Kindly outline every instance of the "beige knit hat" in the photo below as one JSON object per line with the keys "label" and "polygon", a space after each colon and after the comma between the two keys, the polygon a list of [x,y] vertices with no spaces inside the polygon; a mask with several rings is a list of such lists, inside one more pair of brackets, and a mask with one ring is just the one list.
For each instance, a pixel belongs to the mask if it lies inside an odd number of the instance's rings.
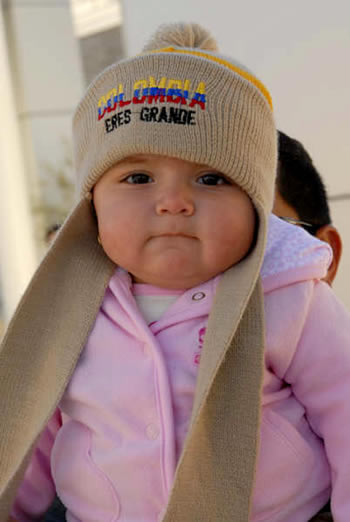
{"label": "beige knit hat", "polygon": [[[164,155],[208,165],[230,177],[250,196],[256,209],[259,223],[255,247],[244,260],[226,272],[220,283],[211,315],[202,354],[192,418],[191,430],[178,467],[174,490],[191,479],[193,458],[200,477],[200,466],[213,465],[213,455],[204,454],[198,441],[212,434],[212,447],[220,443],[220,431],[210,430],[216,399],[233,386],[234,408],[222,413],[221,424],[229,429],[239,414],[234,440],[225,440],[225,447],[237,464],[237,469],[244,470],[237,492],[220,501],[222,522],[232,520],[232,508],[238,513],[236,520],[247,520],[256,455],[263,352],[263,313],[258,279],[266,240],[267,218],[272,206],[276,160],[276,136],[270,96],[263,84],[250,72],[236,61],[218,54],[213,40],[206,31],[194,24],[177,24],[160,30],[141,54],[110,66],[93,81],[76,110],[73,126],[75,159],[81,199],[62,227],[52,247],[38,269],[12,320],[0,352],[0,463],[0,519],[4,521],[32,447],[60,399],[92,327],[114,266],[97,242],[97,227],[91,203],[91,189],[107,169],[127,156],[140,153]],[[194,519],[186,507],[194,500],[186,495],[186,487],[179,504],[172,494],[165,521],[206,520],[209,497],[198,504]],[[226,461],[218,450],[220,477],[224,480],[228,473]],[[224,361],[232,366],[225,372],[221,370]],[[220,485],[212,489],[220,496]]]}
{"label": "beige knit hat", "polygon": [[[90,86],[75,113],[73,126],[74,148],[80,194],[85,196],[104,172],[114,164],[129,155],[140,153],[160,154],[208,165],[221,171],[229,176],[249,194],[255,203],[259,202],[267,211],[271,210],[274,185],[274,175],[276,156],[276,134],[272,113],[272,104],[270,96],[263,84],[243,66],[214,52],[216,48],[214,40],[200,26],[180,24],[173,26],[164,26],[153,38],[142,54],[112,65],[100,74]],[[195,47],[198,40],[204,49]]]}

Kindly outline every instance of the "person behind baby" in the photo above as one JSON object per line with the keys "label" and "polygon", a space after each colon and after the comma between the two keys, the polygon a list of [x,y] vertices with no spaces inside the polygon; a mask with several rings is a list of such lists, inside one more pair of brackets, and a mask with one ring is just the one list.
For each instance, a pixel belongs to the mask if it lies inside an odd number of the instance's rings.
{"label": "person behind baby", "polygon": [[177,24],[161,28],[141,54],[108,67],[89,87],[75,114],[73,126],[75,158],[81,199],[64,224],[29,287],[11,323],[0,354],[1,429],[0,434],[0,516],[6,521],[9,512],[17,522],[41,519],[56,493],[67,508],[66,519],[71,522],[134,521],[306,521],[316,515],[331,495],[335,520],[344,522],[349,520],[348,469],[350,345],[349,315],[321,280],[331,260],[330,248],[299,229],[270,215],[274,191],[277,142],[270,95],[262,83],[242,65],[219,54],[210,35],[196,24]]}
{"label": "person behind baby", "polygon": [[333,257],[324,280],[331,286],[337,273],[342,253],[342,240],[339,232],[332,222],[327,192],[324,182],[312,159],[302,143],[279,130],[278,135],[278,163],[276,181],[276,189],[273,213],[278,216],[303,228],[308,232],[331,246]]}

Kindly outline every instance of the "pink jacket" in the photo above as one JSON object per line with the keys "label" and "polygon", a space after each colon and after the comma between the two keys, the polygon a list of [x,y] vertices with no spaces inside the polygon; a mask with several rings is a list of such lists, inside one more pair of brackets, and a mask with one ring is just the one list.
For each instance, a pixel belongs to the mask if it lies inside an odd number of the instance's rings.
{"label": "pink jacket", "polygon": [[[166,506],[176,466],[188,429],[202,344],[209,312],[219,277],[183,293],[159,320],[147,327],[132,296],[130,276],[118,269],[110,283],[90,337],[58,409],[40,438],[17,496],[12,515],[20,522],[30,521],[44,512],[54,497],[55,488],[67,509],[68,522],[157,522]],[[306,522],[327,502],[331,491],[333,516],[336,522],[350,522],[350,316],[325,283],[318,281],[324,276],[331,257],[330,249],[298,228],[271,217],[267,251],[261,273],[265,294],[266,334],[266,361],[262,400],[261,440],[251,518],[251,522]]]}

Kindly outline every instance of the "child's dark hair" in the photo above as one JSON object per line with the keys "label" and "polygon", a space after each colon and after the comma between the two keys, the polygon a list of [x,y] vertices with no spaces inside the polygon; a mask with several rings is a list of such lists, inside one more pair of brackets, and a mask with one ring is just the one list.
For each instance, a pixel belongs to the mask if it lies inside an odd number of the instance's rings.
{"label": "child's dark hair", "polygon": [[282,197],[290,206],[294,208],[301,220],[311,223],[314,227],[308,227],[308,231],[315,234],[318,228],[331,223],[331,219],[325,186],[318,171],[316,169],[310,156],[301,143],[278,130],[278,166],[276,183],[278,191]]}

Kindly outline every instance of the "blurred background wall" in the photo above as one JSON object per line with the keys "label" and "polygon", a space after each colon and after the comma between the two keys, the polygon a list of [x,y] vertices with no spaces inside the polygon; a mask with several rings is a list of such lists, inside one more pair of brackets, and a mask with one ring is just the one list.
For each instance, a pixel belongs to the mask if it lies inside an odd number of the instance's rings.
{"label": "blurred background wall", "polygon": [[[4,86],[1,77],[1,93],[11,91],[14,98],[1,135],[2,177],[11,176],[12,187],[0,184],[1,219],[13,224],[0,227],[0,247],[2,302],[2,316],[7,319],[33,270],[46,248],[44,237],[47,226],[63,219],[73,201],[71,144],[70,127],[73,110],[85,87],[100,70],[124,56],[140,52],[144,43],[158,25],[165,22],[182,20],[202,23],[215,35],[224,54],[233,56],[253,70],[268,87],[273,97],[278,128],[301,141],[310,153],[325,180],[330,198],[334,224],[340,229],[344,242],[344,254],[335,285],[336,294],[350,307],[350,277],[347,272],[350,255],[350,167],[349,142],[350,132],[349,61],[350,39],[350,3],[346,0],[335,0],[331,3],[314,0],[295,0],[289,3],[272,0],[260,1],[216,0],[179,0],[175,3],[167,0],[105,0],[7,0],[0,3],[3,21],[2,54],[8,61],[8,85]],[[21,167],[12,162],[15,155],[8,147],[10,119],[13,130],[10,141],[17,141],[17,150],[20,154]],[[19,224],[17,211],[19,194],[25,211]],[[21,267],[10,263],[14,256],[19,257]],[[17,256],[22,244],[23,255]],[[5,167],[4,156],[9,156]]]}
{"label": "blurred background wall", "polygon": [[47,247],[46,231],[52,225],[63,221],[74,201],[73,171],[71,149],[71,123],[73,112],[88,83],[104,68],[124,55],[121,37],[121,6],[118,0],[7,0],[0,3],[0,92],[6,115],[1,122],[0,149],[0,293],[0,335],[2,323],[7,322],[34,270]]}

